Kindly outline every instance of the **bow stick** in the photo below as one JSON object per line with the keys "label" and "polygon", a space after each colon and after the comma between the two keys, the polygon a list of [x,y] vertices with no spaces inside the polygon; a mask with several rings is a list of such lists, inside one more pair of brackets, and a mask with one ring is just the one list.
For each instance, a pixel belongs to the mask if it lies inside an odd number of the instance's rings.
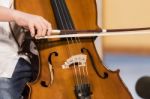
{"label": "bow stick", "polygon": [[[89,37],[102,36],[106,36],[121,35],[126,35],[141,34],[150,34],[150,31],[147,30],[150,30],[150,27],[146,27],[144,28],[137,28],[121,29],[107,29],[91,30],[53,30],[52,29],[51,34],[52,35],[48,36],[34,37],[37,39],[41,39],[56,38],[65,38],[69,37],[67,38],[72,37]],[[76,34],[79,33],[81,34]]]}

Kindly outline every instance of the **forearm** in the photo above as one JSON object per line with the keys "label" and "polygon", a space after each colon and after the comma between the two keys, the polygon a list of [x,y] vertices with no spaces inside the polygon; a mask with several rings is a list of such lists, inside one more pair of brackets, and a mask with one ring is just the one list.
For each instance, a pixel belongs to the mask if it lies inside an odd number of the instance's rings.
{"label": "forearm", "polygon": [[10,9],[0,6],[0,22],[4,21],[7,22],[5,21],[9,22],[13,21],[20,26],[22,26],[28,28],[30,31],[32,36],[35,36],[35,31],[37,31],[36,36],[39,36],[50,35],[51,33],[52,28],[50,23],[42,17],[37,15],[34,15],[20,11],[12,9]]}
{"label": "forearm", "polygon": [[0,21],[8,21],[6,22],[14,21],[13,14],[14,10],[4,7],[0,6]]}

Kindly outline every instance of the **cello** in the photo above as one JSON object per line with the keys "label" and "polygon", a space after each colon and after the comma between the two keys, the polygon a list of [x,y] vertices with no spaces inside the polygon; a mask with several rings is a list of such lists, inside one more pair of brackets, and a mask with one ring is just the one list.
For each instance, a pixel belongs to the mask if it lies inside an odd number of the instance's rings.
{"label": "cello", "polygon": [[[119,70],[113,71],[106,68],[103,64],[96,51],[94,44],[95,37],[68,37],[64,38],[58,38],[38,40],[35,41],[39,54],[39,71],[37,76],[35,80],[31,82],[27,83],[27,94],[26,99],[132,99],[131,95],[119,76]],[[39,15],[43,17],[49,21],[54,29],[67,30],[97,30],[101,29],[97,25],[97,17],[96,0],[15,0],[15,9],[30,13]],[[66,35],[70,34],[67,31],[65,34]]]}

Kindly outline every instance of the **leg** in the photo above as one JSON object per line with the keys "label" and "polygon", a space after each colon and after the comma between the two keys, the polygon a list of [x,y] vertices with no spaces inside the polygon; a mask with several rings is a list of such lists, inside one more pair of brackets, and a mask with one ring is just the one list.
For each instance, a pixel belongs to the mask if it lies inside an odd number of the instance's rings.
{"label": "leg", "polygon": [[19,59],[14,72],[12,76],[12,78],[0,78],[0,99],[21,99],[22,96],[21,95],[27,82],[30,81],[30,80],[32,76],[31,67],[30,63],[29,63],[23,59],[21,58]]}

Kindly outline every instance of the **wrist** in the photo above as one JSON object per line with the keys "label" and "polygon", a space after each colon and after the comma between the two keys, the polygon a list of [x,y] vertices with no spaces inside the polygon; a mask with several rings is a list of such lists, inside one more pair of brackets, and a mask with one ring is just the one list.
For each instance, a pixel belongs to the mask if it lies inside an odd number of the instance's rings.
{"label": "wrist", "polygon": [[17,11],[13,9],[9,10],[11,11],[11,20],[9,21],[14,21],[15,22],[16,21]]}

